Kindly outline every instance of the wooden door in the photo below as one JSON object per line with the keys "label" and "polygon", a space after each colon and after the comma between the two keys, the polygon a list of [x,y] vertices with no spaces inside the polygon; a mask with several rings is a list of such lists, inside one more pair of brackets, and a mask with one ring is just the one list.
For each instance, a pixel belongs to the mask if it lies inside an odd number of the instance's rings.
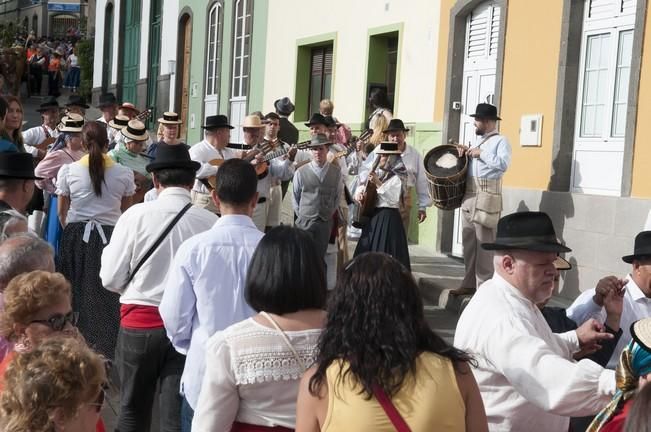
{"label": "wooden door", "polygon": [[114,8],[112,4],[108,4],[105,10],[104,42],[103,53],[103,63],[102,86],[102,92],[107,92],[111,81],[113,57],[114,12]]}
{"label": "wooden door", "polygon": [[151,7],[151,21],[149,39],[149,63],[148,72],[147,95],[147,107],[153,109],[153,113],[147,121],[148,128],[153,129],[155,125],[154,124],[160,113],[156,112],[157,97],[158,79],[160,72],[161,42],[162,4],[162,0],[152,0]]}
{"label": "wooden door", "polygon": [[180,129],[180,133],[181,139],[185,140],[187,132],[187,124],[189,116],[189,80],[190,72],[191,50],[192,28],[192,21],[190,16],[186,15],[182,20],[181,37],[180,43],[181,49],[181,62],[179,81],[176,82],[180,87],[180,102],[176,105],[180,107],[180,115],[182,123]]}
{"label": "wooden door", "polygon": [[124,4],[123,23],[122,78],[122,92],[121,97],[122,101],[126,101],[137,104],[137,98],[136,85],[138,78],[140,55],[140,36],[141,14],[141,0],[125,0]]}

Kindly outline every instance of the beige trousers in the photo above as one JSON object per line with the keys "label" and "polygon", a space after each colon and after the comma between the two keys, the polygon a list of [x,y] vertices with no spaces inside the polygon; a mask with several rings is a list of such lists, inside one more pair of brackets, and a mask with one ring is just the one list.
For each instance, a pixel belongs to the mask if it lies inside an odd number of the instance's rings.
{"label": "beige trousers", "polygon": [[191,192],[191,200],[192,204],[198,207],[203,208],[212,212],[219,215],[219,209],[215,205],[214,201],[209,193],[204,193],[193,190]]}
{"label": "beige trousers", "polygon": [[254,210],[252,217],[253,222],[260,231],[264,233],[265,232],[265,228],[267,221],[267,214],[269,198],[265,202],[257,204]]}
{"label": "beige trousers", "polygon": [[271,187],[270,190],[268,205],[266,226],[273,227],[277,226],[280,224],[282,200],[282,190],[280,184]]}

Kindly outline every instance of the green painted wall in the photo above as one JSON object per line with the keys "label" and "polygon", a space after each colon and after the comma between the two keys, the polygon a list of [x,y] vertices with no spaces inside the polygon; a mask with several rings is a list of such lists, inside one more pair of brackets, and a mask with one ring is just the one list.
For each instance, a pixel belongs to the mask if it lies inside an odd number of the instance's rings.
{"label": "green painted wall", "polygon": [[[204,106],[205,85],[208,12],[213,3],[205,0],[180,0],[179,5],[180,14],[186,6],[191,9],[193,21],[192,36],[192,48],[190,74],[189,119],[194,114],[194,128],[188,127],[187,142],[192,145],[202,140],[202,131],[200,127],[202,123],[204,114]],[[266,39],[268,15],[268,2],[263,0],[253,0],[253,7],[251,59],[248,100],[248,112],[262,110],[262,103],[264,87],[264,70],[266,58]],[[229,106],[233,44],[233,32],[234,0],[224,0],[223,4],[221,70],[221,76],[218,113],[229,115]]]}

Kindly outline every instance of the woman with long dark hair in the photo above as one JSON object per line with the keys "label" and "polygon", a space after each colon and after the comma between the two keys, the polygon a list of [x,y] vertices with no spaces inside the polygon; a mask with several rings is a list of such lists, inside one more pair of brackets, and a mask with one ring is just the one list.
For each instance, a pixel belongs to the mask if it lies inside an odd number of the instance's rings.
{"label": "woman with long dark hair", "polygon": [[472,360],[469,355],[451,346],[429,328],[424,315],[423,306],[416,283],[408,270],[396,260],[385,254],[367,253],[352,260],[339,278],[328,305],[326,325],[319,341],[317,362],[302,378],[298,399],[296,432],[330,431],[487,431],[486,417],[478,387],[468,364]]}
{"label": "woman with long dark hair", "polygon": [[247,302],[258,314],[218,332],[208,341],[206,369],[192,428],[201,431],[222,432],[259,432],[266,431],[289,432],[295,428],[296,400],[301,375],[315,360],[317,343],[325,319],[326,279],[322,261],[309,234],[297,228],[279,226],[271,229],[259,243],[249,266],[244,294]]}
{"label": "woman with long dark hair", "polygon": [[3,96],[7,104],[7,111],[4,120],[4,124],[0,133],[0,137],[13,143],[17,148],[19,152],[26,152],[24,145],[22,134],[23,108],[22,104],[18,98],[12,95]]}
{"label": "woman with long dark hair", "polygon": [[131,198],[135,191],[133,171],[114,162],[106,154],[108,147],[106,128],[96,122],[87,122],[81,130],[82,149],[89,153],[76,162],[64,165],[60,168],[57,179],[58,210],[59,220],[64,228],[57,258],[57,269],[71,281],[73,288],[73,308],[79,315],[79,328],[89,344],[107,357],[112,359],[119,327],[119,296],[103,288],[99,275],[102,250],[109,240],[115,224],[123,211],[131,205]]}

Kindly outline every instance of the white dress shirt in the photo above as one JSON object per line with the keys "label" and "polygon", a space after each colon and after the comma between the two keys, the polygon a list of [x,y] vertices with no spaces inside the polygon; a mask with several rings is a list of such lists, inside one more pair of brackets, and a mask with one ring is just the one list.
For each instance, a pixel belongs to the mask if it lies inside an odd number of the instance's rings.
{"label": "white dress shirt", "polygon": [[[275,329],[264,326],[249,318],[217,333],[209,339],[206,345],[206,370],[199,399],[192,426],[195,431],[230,432],[233,421],[270,427],[279,426],[294,429],[296,420],[296,402],[300,379],[304,371],[295,356]],[[300,331],[286,331],[285,333],[304,365],[311,365],[315,360],[318,340],[321,329]]]}
{"label": "white dress shirt", "polygon": [[609,402],[615,390],[615,372],[605,369],[590,360],[572,361],[572,354],[580,349],[576,331],[559,334],[553,333],[536,305],[526,298],[515,288],[495,272],[494,277],[481,285],[461,315],[455,333],[454,346],[467,352],[475,358],[477,365],[473,370],[485,407],[490,431],[539,432],[568,431],[569,416],[582,416],[595,414]]}
{"label": "white dress shirt", "polygon": [[59,135],[59,131],[57,129],[53,129],[46,125],[41,125],[34,127],[30,128],[22,132],[24,145],[26,152],[31,154],[37,157],[39,148],[35,147],[39,145],[47,138],[46,130],[50,137],[55,138]]}
{"label": "white dress shirt", "polygon": [[[497,179],[501,178],[509,166],[511,159],[511,147],[506,137],[497,134],[488,138],[481,146],[481,154],[479,158],[469,158],[469,164],[467,174],[470,177],[478,177],[492,179]],[[483,141],[484,137],[480,135],[470,147],[475,149]]]}
{"label": "white dress shirt", "polygon": [[[426,176],[423,158],[413,147],[405,143],[405,149],[401,156],[403,162],[407,170],[407,188],[415,187],[418,198],[418,202],[419,210],[423,210],[432,205],[432,200],[429,194],[428,181]],[[369,172],[374,164],[375,158],[380,156],[373,151],[368,156],[359,169],[359,184],[365,184]]]}
{"label": "white dress shirt", "polygon": [[[196,179],[204,179],[216,175],[218,167],[210,164],[209,162],[214,159],[222,159],[226,160],[234,158],[239,158],[239,151],[231,148],[226,147],[220,151],[205,140],[202,141],[192,146],[189,150],[191,159],[202,164],[196,175]],[[210,193],[207,187],[198,180],[195,180],[193,190],[206,194]]]}
{"label": "white dress shirt", "polygon": [[178,187],[170,187],[162,190],[157,200],[134,205],[122,214],[115,226],[110,242],[103,250],[100,274],[103,286],[108,290],[121,294],[120,300],[121,304],[132,304],[158,307],[164,292],[164,280],[175,253],[183,242],[193,236],[211,228],[218,219],[214,213],[194,206],[189,209],[174,226],[150,257],[146,260],[128,285],[127,281],[132,272],[152,245],[177,214],[190,202],[190,194],[188,190]]}
{"label": "white dress shirt", "polygon": [[255,226],[250,217],[242,215],[223,215],[210,230],[194,236],[182,244],[174,258],[166,279],[163,297],[159,309],[169,339],[178,352],[187,355],[185,366],[181,380],[181,391],[192,408],[196,409],[205,367],[205,344],[214,333],[255,314],[244,299],[244,286],[251,257],[263,235]]}
{"label": "white dress shirt", "polygon": [[277,158],[270,161],[267,175],[263,178],[258,178],[257,189],[260,198],[269,198],[269,194],[273,183],[277,180],[283,181],[290,180],[294,174],[295,170],[293,163],[289,159],[283,158]]}
{"label": "white dress shirt", "polygon": [[[625,293],[623,300],[623,308],[620,320],[620,327],[622,330],[622,334],[614,351],[607,365],[608,369],[615,369],[618,364],[621,352],[630,341],[631,338],[630,329],[631,324],[640,319],[651,317],[651,298],[647,297],[637,285],[630,275],[628,275]],[[592,318],[604,323],[606,319],[606,313],[605,308],[598,305],[592,299],[595,293],[595,289],[584,291],[566,311],[567,316],[579,325]]]}

